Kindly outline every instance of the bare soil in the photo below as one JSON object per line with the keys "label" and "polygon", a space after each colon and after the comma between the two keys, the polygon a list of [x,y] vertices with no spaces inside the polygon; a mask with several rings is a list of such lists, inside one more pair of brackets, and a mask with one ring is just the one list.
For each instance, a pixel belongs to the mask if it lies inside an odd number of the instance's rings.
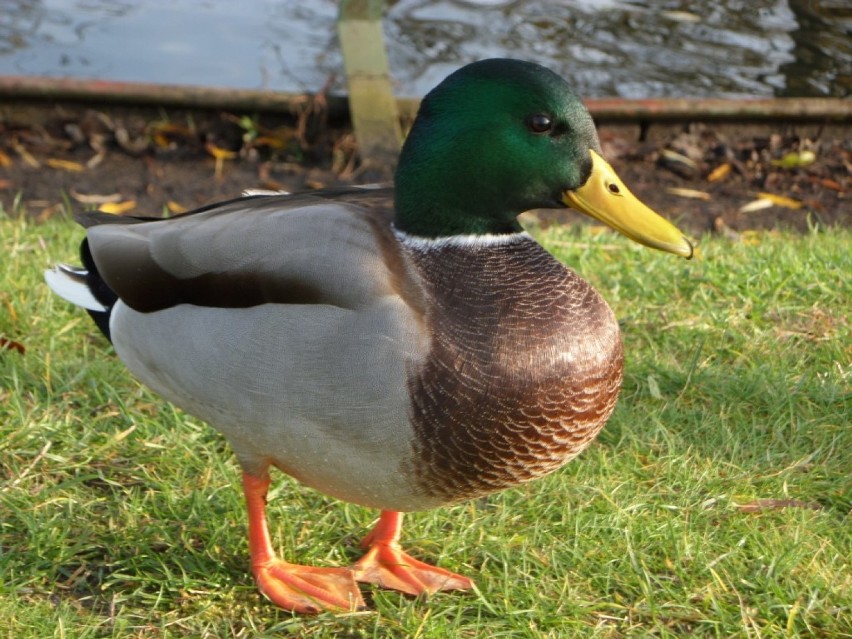
{"label": "bare soil", "polygon": [[[0,107],[0,202],[6,211],[22,210],[41,220],[60,213],[67,201],[75,210],[102,206],[114,212],[143,215],[175,213],[237,195],[250,188],[298,191],[391,178],[392,167],[367,167],[359,162],[354,137],[346,123],[329,122],[321,100],[306,100],[304,108],[291,116],[271,115],[242,116],[228,113],[93,107],[77,105],[13,104]],[[852,227],[852,211],[849,202],[852,168],[852,126],[845,123],[770,124],[700,123],[603,124],[599,127],[603,150],[626,183],[647,204],[674,220],[694,237],[712,231],[734,236],[747,230],[783,228],[804,231],[814,225]],[[565,212],[540,214],[545,221],[575,219]]]}

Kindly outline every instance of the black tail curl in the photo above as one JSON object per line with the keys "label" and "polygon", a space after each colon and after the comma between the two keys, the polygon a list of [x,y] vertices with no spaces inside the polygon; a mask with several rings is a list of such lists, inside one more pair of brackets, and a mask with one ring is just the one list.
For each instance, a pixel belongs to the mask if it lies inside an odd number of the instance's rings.
{"label": "black tail curl", "polygon": [[109,326],[112,309],[119,297],[107,285],[100,276],[88,245],[88,240],[84,239],[81,244],[80,254],[84,266],[87,272],[86,277],[86,283],[96,300],[106,307],[106,311],[86,310],[103,334],[111,341],[110,330]]}

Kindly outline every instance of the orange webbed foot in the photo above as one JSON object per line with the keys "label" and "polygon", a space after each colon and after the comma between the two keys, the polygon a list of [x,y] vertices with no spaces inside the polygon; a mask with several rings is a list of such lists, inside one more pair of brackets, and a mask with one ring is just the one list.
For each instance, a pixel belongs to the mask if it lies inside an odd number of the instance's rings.
{"label": "orange webbed foot", "polygon": [[289,611],[306,614],[315,614],[326,610],[336,612],[363,609],[365,605],[351,568],[320,568],[288,563],[276,557],[271,545],[265,517],[266,497],[270,481],[268,476],[259,477],[243,473],[243,486],[248,510],[249,542],[252,570],[259,588],[273,603]]}
{"label": "orange webbed foot", "polygon": [[315,614],[324,611],[347,611],[363,609],[365,605],[352,571],[345,568],[323,568],[291,564],[279,559],[275,558],[253,566],[253,572],[259,589],[274,603],[284,609],[303,614]]}
{"label": "orange webbed foot", "polygon": [[473,582],[468,578],[438,567],[430,565],[413,558],[402,550],[398,542],[401,525],[402,514],[394,511],[383,511],[376,526],[364,539],[360,545],[368,551],[352,568],[356,581],[371,583],[412,595],[431,594],[443,590],[465,590],[473,588]]}

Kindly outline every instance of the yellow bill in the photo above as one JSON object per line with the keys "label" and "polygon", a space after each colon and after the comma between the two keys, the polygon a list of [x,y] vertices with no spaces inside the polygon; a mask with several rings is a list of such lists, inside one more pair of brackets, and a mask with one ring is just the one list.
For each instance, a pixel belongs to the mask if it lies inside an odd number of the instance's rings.
{"label": "yellow bill", "polygon": [[563,191],[563,202],[568,206],[584,213],[600,221],[635,241],[644,245],[679,255],[689,259],[693,256],[693,245],[674,225],[645,205],[629,191],[610,165],[595,150],[590,150],[593,168],[590,177],[584,185],[576,189]]}

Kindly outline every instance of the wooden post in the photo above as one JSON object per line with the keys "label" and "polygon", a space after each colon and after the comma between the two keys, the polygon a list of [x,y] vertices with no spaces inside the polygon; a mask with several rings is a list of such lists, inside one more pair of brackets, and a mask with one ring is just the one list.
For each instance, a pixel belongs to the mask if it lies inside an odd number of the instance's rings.
{"label": "wooden post", "polygon": [[366,166],[368,174],[383,177],[390,177],[398,159],[402,137],[397,108],[390,81],[390,76],[382,29],[383,0],[341,0],[338,22],[338,30],[347,79],[351,117],[362,160]]}

